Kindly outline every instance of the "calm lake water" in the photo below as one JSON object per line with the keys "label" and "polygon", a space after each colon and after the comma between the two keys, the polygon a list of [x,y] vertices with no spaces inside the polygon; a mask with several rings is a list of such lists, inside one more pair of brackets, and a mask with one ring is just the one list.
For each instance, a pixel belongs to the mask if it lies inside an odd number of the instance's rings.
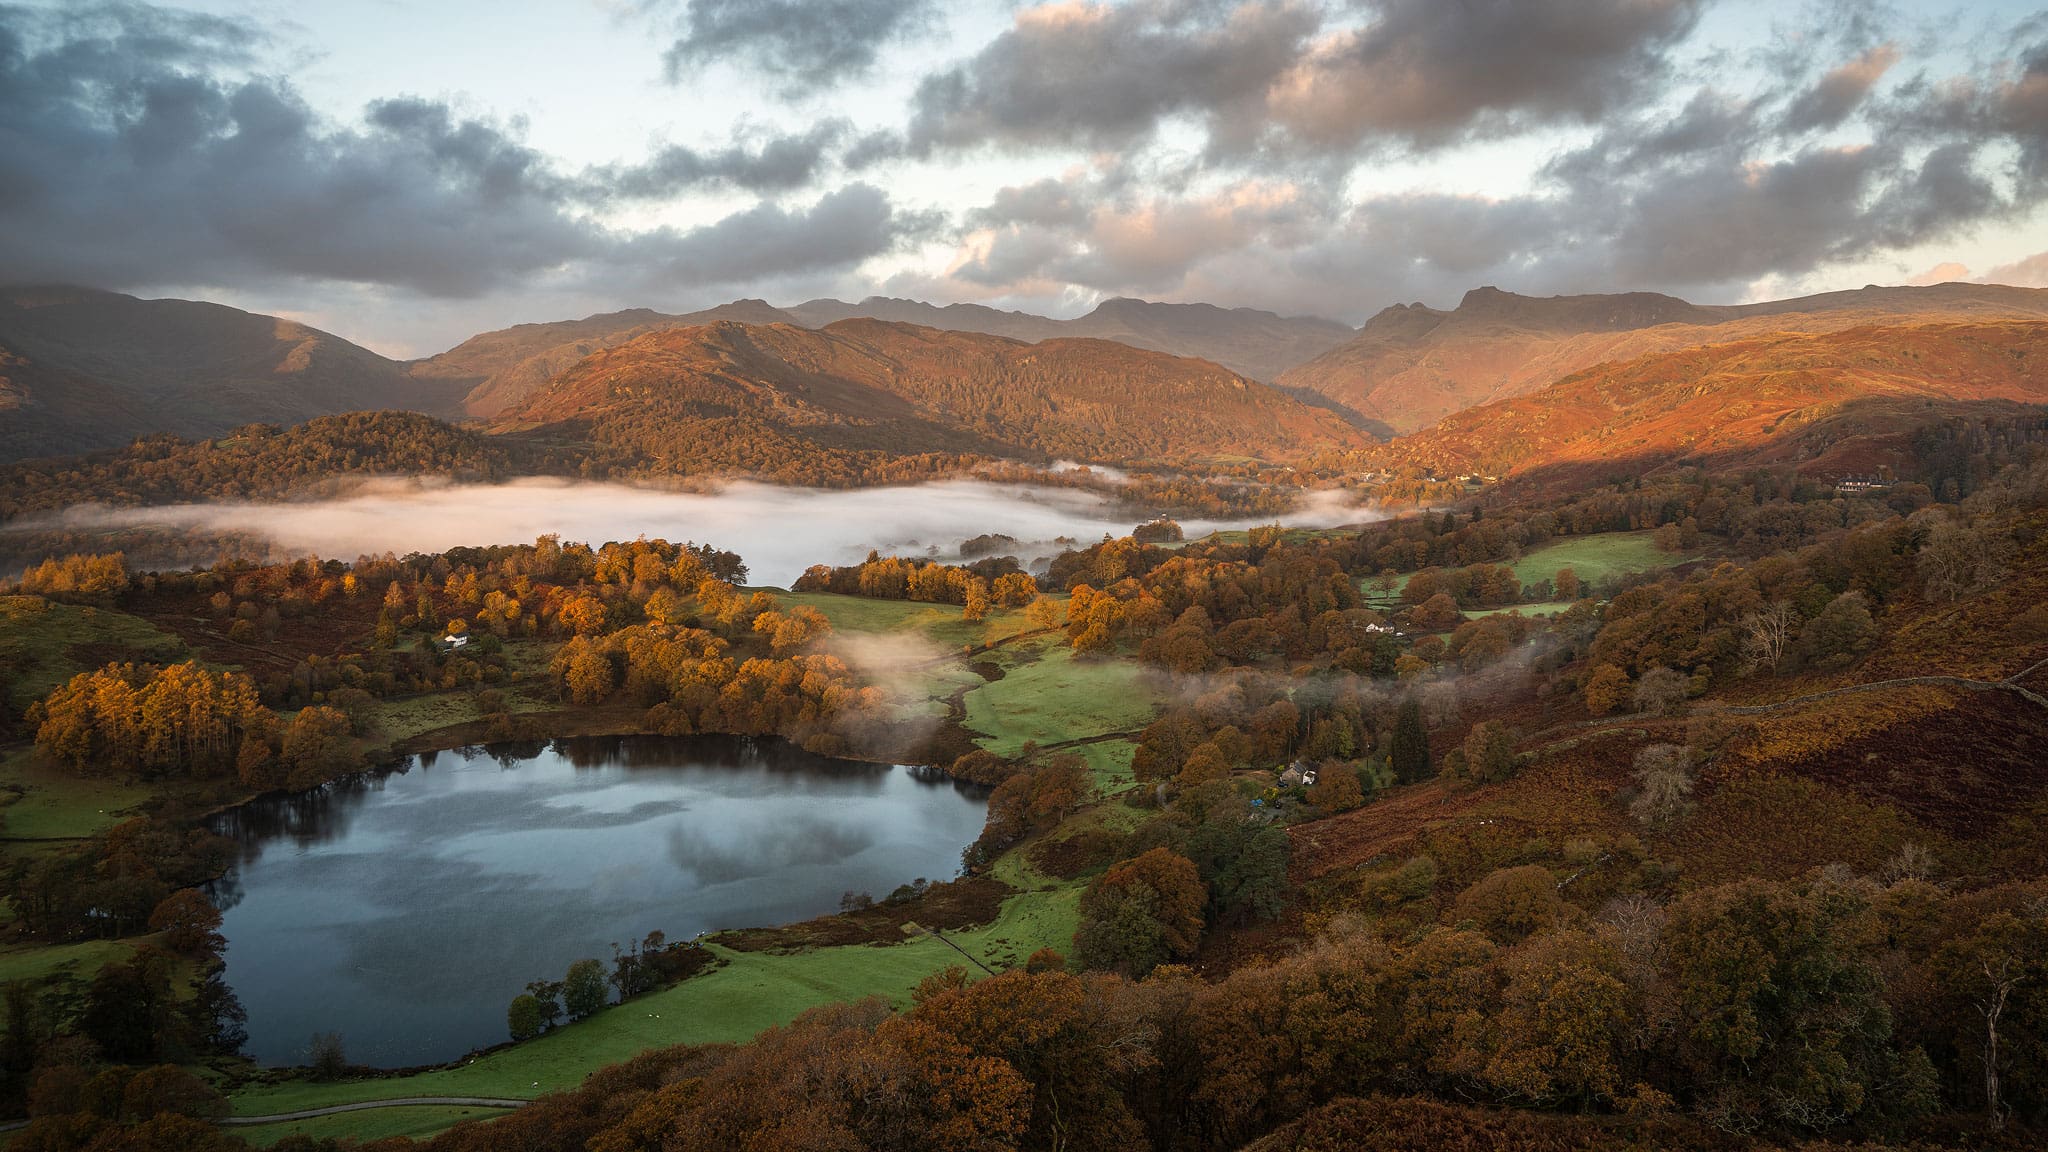
{"label": "calm lake water", "polygon": [[579,957],[611,958],[611,941],[627,946],[657,928],[674,941],[715,929],[782,924],[834,911],[848,889],[880,896],[918,877],[949,879],[985,819],[985,794],[930,771],[816,757],[779,741],[715,737],[607,737],[493,746],[414,758],[392,772],[337,783],[313,792],[258,801],[217,818],[215,828],[244,846],[239,864],[214,887],[225,917],[226,976],[248,1012],[248,1054],[267,1064],[300,1063],[313,1032],[340,1031],[351,1062],[390,1067],[444,1061],[506,1039],[505,1006],[531,979],[559,977]]}

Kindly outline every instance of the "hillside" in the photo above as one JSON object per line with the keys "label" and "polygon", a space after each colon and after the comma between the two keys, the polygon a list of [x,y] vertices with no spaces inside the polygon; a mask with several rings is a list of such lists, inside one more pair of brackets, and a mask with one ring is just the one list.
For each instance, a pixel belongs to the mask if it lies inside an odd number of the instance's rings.
{"label": "hillside", "polygon": [[1527,396],[1498,400],[1459,413],[1387,449],[1400,462],[1452,473],[1556,477],[1638,475],[1671,464],[1702,464],[1719,468],[1792,463],[1812,473],[1868,472],[1905,462],[1912,432],[1941,416],[1989,402],[2048,404],[2048,322],[1861,327],[1818,335],[1789,333],[1648,356],[1583,371]]}
{"label": "hillside", "polygon": [[283,319],[208,303],[180,300],[144,300],[116,293],[66,288],[23,288],[0,292],[0,461],[31,458],[117,446],[138,435],[163,432],[202,438],[251,422],[293,423],[335,412],[392,408],[447,414],[460,393],[445,384],[411,379],[401,365],[328,333]]}
{"label": "hillside", "polygon": [[1532,298],[1489,288],[1472,289],[1455,310],[1445,311],[1414,304],[1391,307],[1368,321],[1356,338],[1280,376],[1277,382],[1289,388],[1312,390],[1348,406],[1392,434],[1408,434],[1471,406],[1530,392],[1600,363],[1787,332],[1821,333],[1876,324],[2048,319],[2048,290],[1954,283],[1928,287],[1878,287],[1741,306],[1703,306],[1652,293]]}
{"label": "hillside", "polygon": [[729,321],[758,324],[793,322],[791,316],[759,300],[741,300],[699,312],[675,315],[642,308],[594,315],[578,320],[524,324],[476,335],[450,350],[407,365],[414,378],[444,382],[464,389],[460,408],[469,415],[489,417],[533,394],[585,356],[629,341],[654,330]]}
{"label": "hillside", "polygon": [[493,417],[520,403],[585,356],[658,330],[732,321],[747,324],[782,323],[817,329],[848,319],[868,319],[1033,342],[1064,338],[1096,338],[1169,354],[1208,359],[1248,378],[1269,381],[1351,337],[1353,330],[1336,322],[1311,317],[1291,318],[1252,309],[1224,309],[1204,304],[1169,304],[1120,299],[1105,302],[1087,315],[1069,321],[972,304],[935,305],[912,300],[872,296],[856,304],[819,298],[782,310],[758,300],[741,300],[699,312],[677,315],[641,309],[595,315],[581,320],[522,325],[481,334],[442,354],[413,363],[409,369],[419,378],[462,382],[470,387],[463,406],[470,415]]}
{"label": "hillside", "polygon": [[809,482],[846,482],[914,456],[990,456],[1128,463],[1291,457],[1320,447],[1361,445],[1363,438],[1334,416],[1204,361],[1177,358],[1102,340],[1060,339],[1036,343],[869,320],[846,320],[815,331],[789,325],[749,326],[730,323],[656,331],[588,357],[503,419],[499,427],[586,441],[602,451],[672,472],[736,471]]}
{"label": "hillside", "polygon": [[1226,309],[1203,303],[1160,303],[1127,298],[1106,300],[1087,315],[1064,321],[963,303],[940,307],[916,301],[871,297],[856,305],[833,300],[814,300],[788,310],[803,325],[817,327],[848,318],[871,318],[949,330],[978,332],[1033,342],[1062,337],[1112,340],[1139,348],[1211,360],[1247,378],[1270,382],[1290,368],[1317,357],[1356,334],[1346,325],[1316,317],[1288,317],[1249,308]]}

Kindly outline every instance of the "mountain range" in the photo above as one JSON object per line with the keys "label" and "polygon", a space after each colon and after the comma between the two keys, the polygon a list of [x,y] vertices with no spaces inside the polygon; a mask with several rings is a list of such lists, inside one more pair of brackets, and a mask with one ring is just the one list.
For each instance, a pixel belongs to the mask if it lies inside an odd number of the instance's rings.
{"label": "mountain range", "polygon": [[143,434],[166,433],[203,438],[251,422],[292,424],[323,414],[375,408],[400,408],[445,415],[459,414],[462,390],[444,383],[411,377],[405,366],[337,337],[290,320],[192,300],[144,300],[116,293],[70,288],[27,288],[0,292],[0,460],[52,456],[118,445]]}
{"label": "mountain range", "polygon": [[1406,435],[1475,405],[1525,394],[1597,364],[1783,332],[1820,333],[1872,325],[1993,320],[2048,320],[2048,290],[1960,283],[1922,287],[1878,287],[1738,306],[1702,306],[1669,296],[1645,292],[1534,298],[1482,286],[1467,293],[1456,309],[1444,311],[1417,304],[1392,306],[1372,318],[1353,339],[1279,375],[1276,382],[1293,390],[1316,392],[1353,410],[1383,435]]}
{"label": "mountain range", "polygon": [[1112,300],[1076,320],[895,299],[815,300],[783,309],[749,299],[682,316],[641,309],[484,332],[436,356],[400,363],[294,321],[209,304],[76,289],[30,288],[0,293],[0,461],[105,449],[154,432],[202,440],[252,422],[291,424],[324,414],[401,408],[602,455],[609,466],[677,474],[724,470],[812,483],[862,483],[936,473],[967,459],[1003,457],[1204,466],[1236,460],[1276,462],[1372,445],[1360,429],[1402,437],[1377,451],[1386,461],[1445,472],[1517,473],[1596,466],[1622,449],[1653,462],[1810,460],[1847,441],[1868,445],[1951,403],[2040,403],[2033,335],[2048,318],[2048,291],[1988,285],[1866,289],[1744,306],[1706,306],[1652,293],[1535,298],[1479,287],[1449,311],[1413,304],[1386,309],[1356,332],[1336,322],[1204,305]]}
{"label": "mountain range", "polygon": [[753,325],[732,321],[647,331],[619,345],[590,354],[491,422],[495,429],[593,445],[611,455],[663,473],[735,471],[809,483],[847,482],[906,456],[961,456],[1180,465],[1256,459],[1277,463],[1329,447],[1365,447],[1370,441],[1337,416],[1204,360],[1178,357],[1099,339],[1057,338],[1036,342],[868,319],[848,319],[815,330],[791,324]]}
{"label": "mountain range", "polygon": [[1785,332],[1601,364],[1530,393],[1469,408],[1384,448],[1395,461],[1445,474],[1473,473],[1557,486],[1648,474],[1669,466],[1702,466],[1714,471],[1788,464],[1814,475],[1865,475],[1911,467],[1915,434],[1941,420],[2048,404],[2048,323],[2001,321],[1858,327],[1835,332]]}
{"label": "mountain range", "polygon": [[1174,355],[1206,359],[1248,378],[1267,381],[1354,336],[1353,328],[1319,318],[1289,318],[1251,309],[1224,309],[1205,304],[1165,304],[1126,299],[1108,300],[1085,316],[1065,321],[971,304],[938,305],[872,296],[858,304],[823,298],[778,309],[761,300],[742,300],[700,312],[674,315],[639,309],[590,316],[580,320],[524,325],[479,335],[446,352],[414,363],[410,369],[420,378],[471,384],[462,406],[472,416],[492,417],[523,400],[586,355],[633,340],[651,331],[724,321],[820,328],[848,319],[870,319],[942,330],[987,334],[1033,343],[1058,338],[1095,338]]}

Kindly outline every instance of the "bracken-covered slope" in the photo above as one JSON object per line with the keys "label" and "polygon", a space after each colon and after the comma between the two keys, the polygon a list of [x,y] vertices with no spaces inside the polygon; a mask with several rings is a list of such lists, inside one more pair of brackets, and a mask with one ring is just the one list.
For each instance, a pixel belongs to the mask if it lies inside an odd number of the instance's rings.
{"label": "bracken-covered slope", "polygon": [[1443,311],[1416,304],[1391,307],[1369,321],[1354,339],[1280,376],[1277,382],[1289,388],[1313,390],[1357,411],[1385,432],[1405,435],[1472,406],[1527,393],[1596,364],[1692,347],[1745,340],[1778,332],[1828,332],[1869,325],[2019,319],[2048,320],[2048,290],[1957,283],[1925,287],[1878,287],[1741,306],[1703,306],[1652,293],[1531,298],[1486,287],[1469,292],[1456,310]]}
{"label": "bracken-covered slope", "polygon": [[1713,468],[1792,463],[1809,472],[1858,473],[1904,462],[1913,431],[1966,405],[2048,403],[2048,323],[2009,322],[1859,328],[1827,334],[1782,334],[1607,364],[1566,378],[1535,393],[1471,408],[1387,448],[1394,460],[1447,473],[1472,472],[1537,480],[1600,479],[1695,463]]}
{"label": "bracken-covered slope", "polygon": [[762,301],[748,298],[691,314],[674,315],[643,308],[594,315],[578,320],[525,324],[478,334],[447,351],[409,364],[409,371],[418,379],[444,381],[464,389],[462,409],[471,416],[494,416],[545,387],[547,383],[589,354],[627,342],[651,331],[727,321],[756,324],[791,323],[794,318]]}
{"label": "bracken-covered slope", "polygon": [[501,428],[544,430],[668,472],[739,472],[812,482],[845,482],[901,458],[935,455],[1052,458],[1121,463],[1289,458],[1322,448],[1359,446],[1365,439],[1334,416],[1206,361],[1172,357],[1108,341],[1061,339],[1037,343],[868,320],[848,320],[814,331],[788,325],[750,326],[730,323],[657,331],[585,359],[501,420]]}
{"label": "bracken-covered slope", "polygon": [[641,309],[595,315],[581,320],[522,325],[479,335],[446,352],[410,365],[421,378],[464,382],[470,389],[463,406],[471,415],[492,417],[517,405],[588,354],[628,342],[650,332],[727,321],[758,325],[783,323],[818,329],[847,319],[868,319],[1035,342],[1064,338],[1097,338],[1175,355],[1209,359],[1247,378],[1269,381],[1352,337],[1355,330],[1334,321],[1311,317],[1284,317],[1250,308],[1225,309],[1205,304],[1169,304],[1126,299],[1108,300],[1084,317],[1064,320],[971,304],[934,305],[912,300],[870,296],[857,304],[821,298],[781,310],[759,300],[741,300],[699,312],[676,315]]}
{"label": "bracken-covered slope", "polygon": [[411,379],[403,366],[338,337],[289,320],[202,302],[140,299],[116,293],[70,288],[25,288],[0,292],[0,461],[33,458],[121,445],[137,435],[164,432],[203,438],[251,422],[293,423],[335,412],[393,408],[450,414],[461,391],[445,384]]}

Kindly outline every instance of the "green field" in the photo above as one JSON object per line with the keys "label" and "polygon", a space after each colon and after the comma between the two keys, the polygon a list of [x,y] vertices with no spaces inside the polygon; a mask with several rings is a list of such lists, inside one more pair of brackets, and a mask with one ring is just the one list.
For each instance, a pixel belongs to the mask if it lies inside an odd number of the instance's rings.
{"label": "green field", "polygon": [[[784,955],[713,948],[727,965],[527,1042],[491,1053],[463,1065],[410,1076],[322,1084],[300,1081],[253,1087],[231,1096],[235,1114],[261,1115],[361,1100],[410,1096],[528,1097],[575,1086],[592,1070],[649,1049],[685,1043],[742,1042],[815,1006],[879,995],[904,1005],[918,980],[964,960],[943,942],[921,937],[894,945],[829,947]],[[1019,893],[1007,900],[996,920],[979,928],[945,934],[947,938],[996,969],[1017,965],[1041,946],[1067,951],[1077,924],[1080,884],[1069,884]],[[333,1117],[337,1123],[376,1112]]]}
{"label": "green field", "polygon": [[1026,741],[1049,745],[1107,733],[1135,732],[1151,721],[1164,701],[1159,692],[1147,684],[1140,668],[1131,660],[1079,657],[1061,641],[1048,639],[1030,643],[1038,659],[1026,661],[1026,651],[1015,652],[1016,662],[1001,679],[976,688],[965,696],[966,727],[981,736],[980,745],[1003,756],[1015,755]]}
{"label": "green field", "polygon": [[0,984],[17,980],[38,980],[67,969],[75,976],[88,978],[106,964],[123,961],[133,954],[134,948],[130,943],[111,940],[93,940],[67,944],[31,946],[0,951]]}
{"label": "green field", "polygon": [[1129,739],[1116,739],[1075,746],[1072,751],[1087,761],[1096,795],[1104,797],[1114,796],[1130,789],[1136,782],[1131,765],[1137,744]]}
{"label": "green field", "polygon": [[189,653],[180,639],[135,616],[119,612],[47,601],[36,596],[0,596],[0,663],[13,672],[12,701],[17,710],[42,697],[79,672],[98,667],[111,659],[169,662],[184,658]]}
{"label": "green field", "polygon": [[1528,603],[1485,609],[1473,609],[1463,610],[1462,615],[1467,619],[1477,619],[1509,612],[1518,612],[1522,615],[1530,617],[1555,615],[1569,609],[1573,603],[1569,601],[1547,601],[1536,603]]}
{"label": "green field", "polygon": [[[1670,553],[1656,549],[1649,531],[1557,538],[1533,550],[1509,565],[1524,586],[1555,578],[1557,571],[1571,567],[1583,584],[1589,585],[1634,572],[1659,571],[1697,558],[1700,552]],[[1395,611],[1407,606],[1399,594],[1413,573],[1400,579],[1394,595],[1382,596],[1373,589],[1371,580],[1359,581],[1368,606],[1384,611]],[[1463,612],[1468,620],[1514,608],[1526,615],[1556,612],[1569,607],[1569,602],[1553,601]]]}
{"label": "green field", "polygon": [[1591,584],[1633,572],[1655,571],[1671,567],[1698,555],[1662,552],[1653,545],[1651,532],[1643,531],[1560,538],[1532,550],[1511,566],[1524,585],[1552,579],[1561,568],[1571,567],[1582,583]]}
{"label": "green field", "polygon": [[829,619],[835,631],[866,634],[919,635],[950,651],[987,645],[1016,635],[1032,628],[1021,609],[998,609],[981,622],[964,621],[959,606],[809,592],[802,593],[775,591],[774,595],[788,608],[805,606],[817,609]]}
{"label": "green field", "polygon": [[135,783],[77,778],[35,761],[32,751],[25,747],[0,757],[0,832],[12,850],[44,848],[36,841],[53,843],[89,837],[122,821],[153,792],[148,787]]}

